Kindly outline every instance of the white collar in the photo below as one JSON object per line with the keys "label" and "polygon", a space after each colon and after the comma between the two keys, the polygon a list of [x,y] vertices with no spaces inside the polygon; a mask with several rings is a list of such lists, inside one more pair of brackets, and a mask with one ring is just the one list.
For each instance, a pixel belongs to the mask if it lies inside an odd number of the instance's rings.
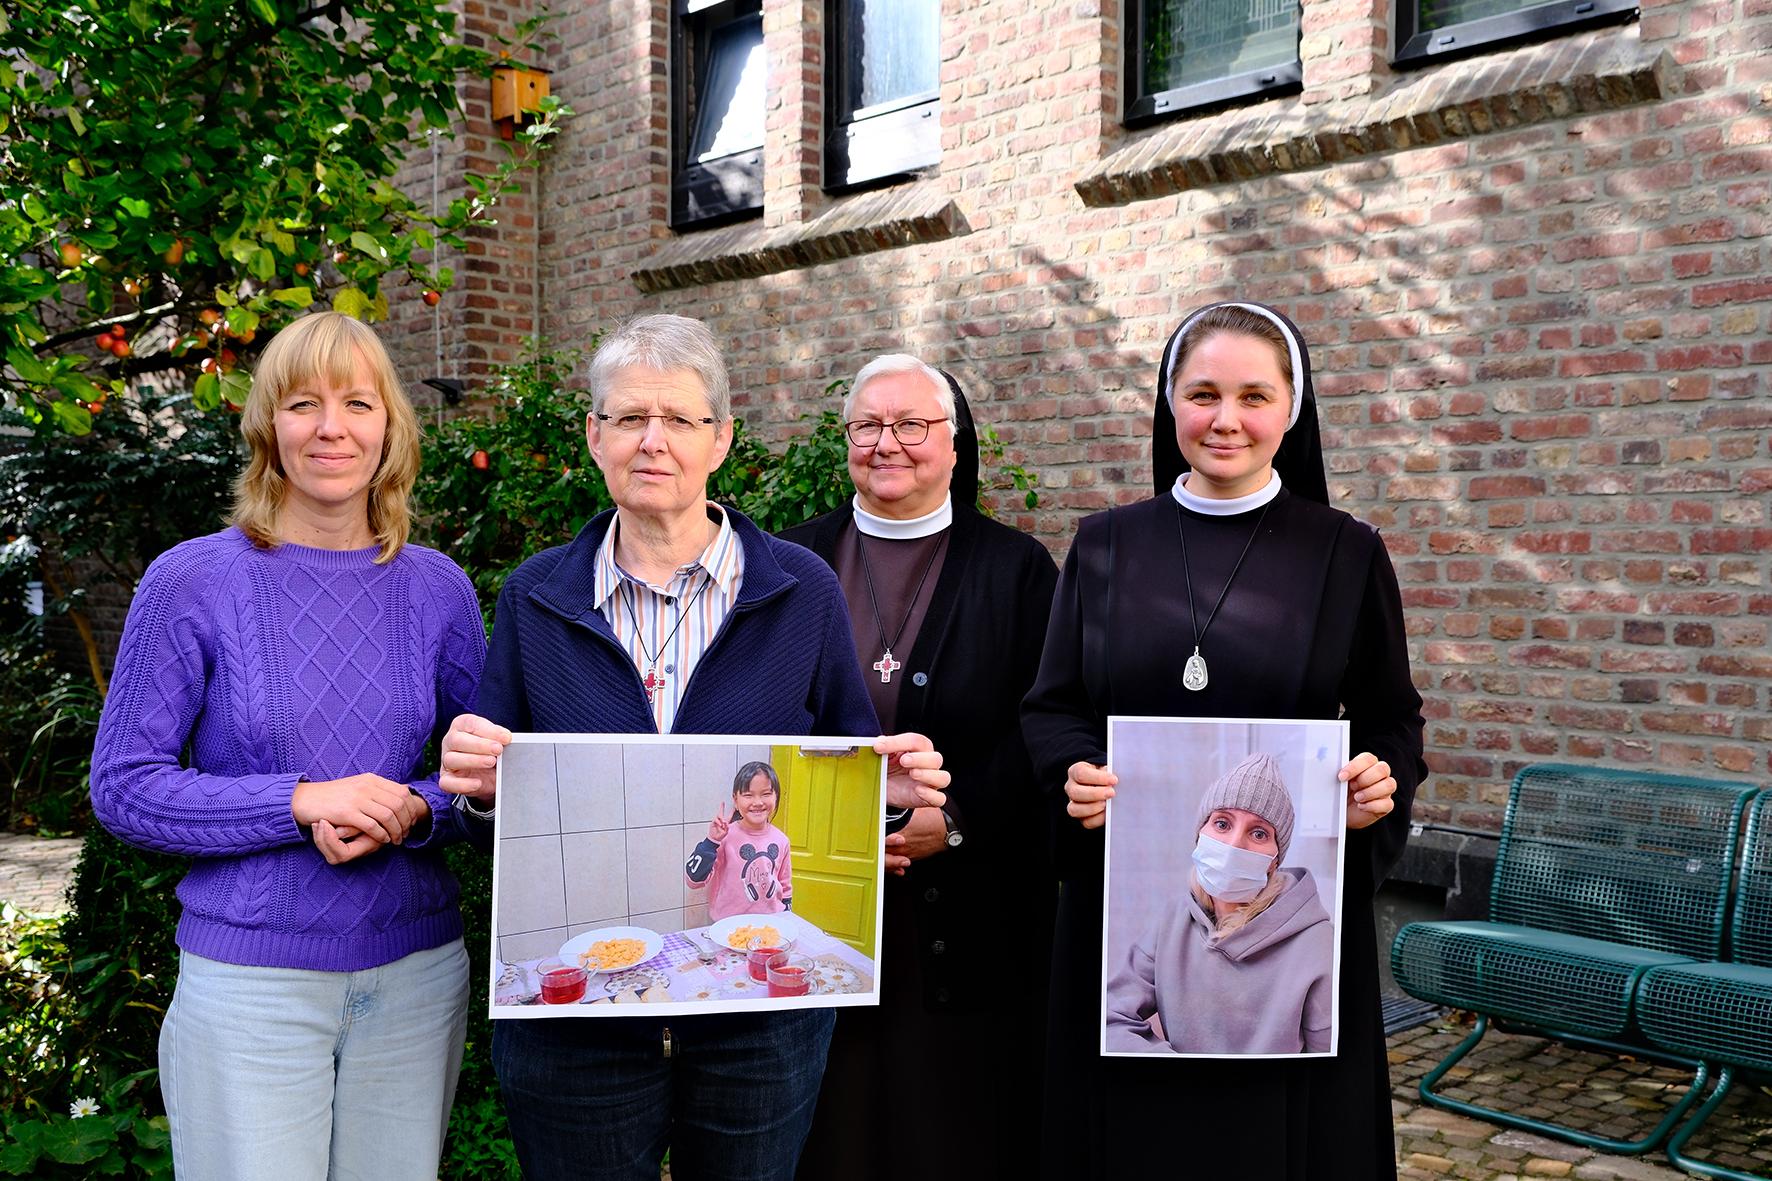
{"label": "white collar", "polygon": [[859,494],[853,498],[853,509],[856,528],[862,534],[883,539],[908,540],[931,536],[950,527],[953,520],[952,494],[945,497],[940,507],[930,513],[920,517],[906,520],[891,519],[874,515],[862,508]]}
{"label": "white collar", "polygon": [[1251,511],[1269,504],[1281,491],[1282,483],[1277,471],[1273,471],[1267,484],[1256,492],[1234,499],[1219,499],[1203,497],[1189,490],[1185,484],[1187,472],[1178,477],[1172,489],[1172,495],[1181,506],[1203,515],[1216,516],[1231,516]]}

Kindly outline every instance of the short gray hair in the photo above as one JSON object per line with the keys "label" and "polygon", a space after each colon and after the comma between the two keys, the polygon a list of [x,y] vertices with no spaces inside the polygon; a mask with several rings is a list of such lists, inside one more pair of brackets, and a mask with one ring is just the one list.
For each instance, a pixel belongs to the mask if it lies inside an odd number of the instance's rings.
{"label": "short gray hair", "polygon": [[956,404],[952,389],[943,373],[914,356],[900,353],[882,355],[865,364],[853,380],[843,403],[843,417],[846,422],[850,419],[855,401],[867,383],[880,376],[908,373],[921,373],[932,386],[941,408],[951,429],[958,431]]}
{"label": "short gray hair", "polygon": [[707,403],[717,422],[731,418],[730,379],[722,354],[710,330],[699,320],[671,314],[652,314],[631,319],[602,340],[588,365],[587,379],[591,392],[593,413],[600,413],[611,390],[614,375],[621,369],[638,366],[658,371],[687,370],[699,377]]}

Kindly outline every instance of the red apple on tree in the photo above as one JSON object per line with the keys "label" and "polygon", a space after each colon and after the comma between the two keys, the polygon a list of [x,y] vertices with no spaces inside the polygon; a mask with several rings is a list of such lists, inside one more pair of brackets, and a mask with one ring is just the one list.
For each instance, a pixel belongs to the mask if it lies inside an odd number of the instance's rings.
{"label": "red apple on tree", "polygon": [[169,265],[175,266],[182,262],[186,249],[186,240],[182,238],[176,238],[162,255],[163,261]]}
{"label": "red apple on tree", "polygon": [[132,354],[132,347],[127,340],[113,337],[109,347],[114,356],[120,359],[126,358]]}
{"label": "red apple on tree", "polygon": [[487,452],[483,449],[474,451],[471,457],[470,462],[473,468],[477,470],[484,471],[488,469],[490,464],[490,458]]}
{"label": "red apple on tree", "polygon": [[59,247],[59,256],[63,266],[70,269],[78,267],[85,261],[84,249],[77,243],[72,241],[63,241]]}
{"label": "red apple on tree", "polygon": [[222,319],[222,315],[218,308],[205,308],[199,314],[199,320],[207,326],[212,327]]}
{"label": "red apple on tree", "polygon": [[422,294],[422,298],[426,306],[435,307],[439,304],[442,297],[440,292],[434,289],[425,289]]}
{"label": "red apple on tree", "polygon": [[309,275],[311,269],[308,263],[299,261],[293,265],[294,274],[299,277],[305,277]]}

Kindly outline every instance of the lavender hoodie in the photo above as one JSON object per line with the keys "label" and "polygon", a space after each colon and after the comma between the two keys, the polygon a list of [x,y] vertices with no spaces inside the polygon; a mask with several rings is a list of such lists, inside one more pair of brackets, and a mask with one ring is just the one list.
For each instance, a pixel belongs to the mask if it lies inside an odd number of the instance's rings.
{"label": "lavender hoodie", "polygon": [[[1329,1051],[1333,1013],[1332,979],[1337,935],[1312,878],[1300,867],[1282,867],[1291,884],[1257,918],[1213,944],[1213,922],[1189,891],[1133,947],[1107,985],[1106,1050],[1203,1054],[1281,1054]],[[1157,1037],[1149,1021],[1158,1013],[1166,1040]]]}

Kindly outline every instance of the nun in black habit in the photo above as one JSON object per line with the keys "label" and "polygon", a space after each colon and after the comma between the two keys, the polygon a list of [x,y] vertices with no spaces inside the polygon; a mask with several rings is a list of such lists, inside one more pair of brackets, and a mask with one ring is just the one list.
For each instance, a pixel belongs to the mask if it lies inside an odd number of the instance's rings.
{"label": "nun in black habit", "polygon": [[[886,878],[880,1008],[841,1009],[815,1122],[797,1174],[807,1181],[913,1176],[923,1181],[1032,1176],[1038,1144],[1027,1128],[1040,1103],[1046,978],[1056,886],[1049,867],[1050,818],[1028,804],[1035,778],[1020,733],[1019,707],[1037,668],[1056,576],[1054,561],[1041,543],[978,512],[978,440],[964,395],[955,379],[906,355],[877,358],[860,372],[845,407],[850,472],[858,491],[852,503],[781,535],[813,550],[836,570],[849,605],[857,657],[883,725],[927,733],[953,776],[945,809],[921,809],[888,846],[903,874]],[[895,1098],[932,1089],[942,1097],[925,1115],[891,1114]]]}
{"label": "nun in black habit", "polygon": [[[1235,1177],[1242,1181],[1372,1181],[1395,1176],[1389,1085],[1380,1012],[1372,896],[1402,853],[1414,791],[1423,777],[1421,702],[1410,677],[1399,591],[1389,558],[1374,529],[1329,506],[1306,345],[1291,321],[1261,304],[1214,304],[1194,314],[1169,338],[1159,370],[1153,445],[1156,497],[1084,519],[1064,564],[1037,679],[1023,706],[1024,731],[1037,776],[1058,819],[1057,868],[1061,883],[1051,995],[1043,1177]],[[1115,780],[1105,763],[1108,715],[1348,719],[1355,758],[1342,771],[1349,793],[1337,1057],[1311,1060],[1100,1058],[1104,802]]]}

